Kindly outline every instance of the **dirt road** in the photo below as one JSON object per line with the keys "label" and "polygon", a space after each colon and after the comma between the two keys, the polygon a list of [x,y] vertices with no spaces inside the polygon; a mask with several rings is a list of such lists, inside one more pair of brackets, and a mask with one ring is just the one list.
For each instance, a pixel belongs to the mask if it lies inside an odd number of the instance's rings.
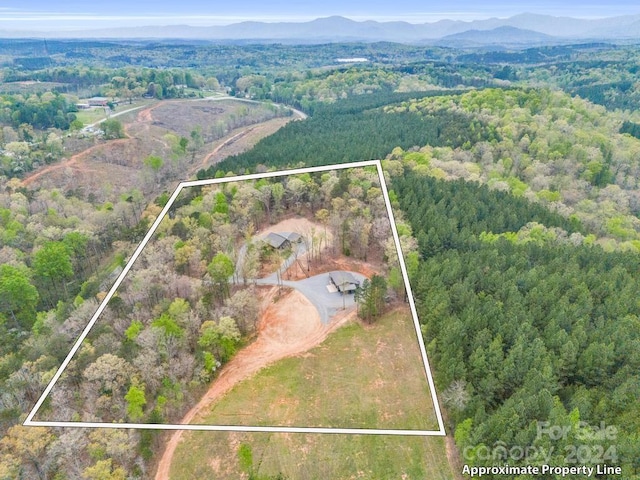
{"label": "dirt road", "polygon": [[[22,186],[26,187],[41,177],[46,175],[54,171],[67,168],[78,170],[88,171],[80,162],[83,157],[87,156],[96,150],[103,148],[108,144],[101,143],[92,146],[87,149],[75,154],[67,159],[57,163],[49,165],[38,170],[22,180]],[[130,138],[123,138],[110,141],[109,145],[126,142]]]}
{"label": "dirt road", "polygon": [[[214,381],[209,390],[202,398],[183,418],[179,423],[183,424],[198,423],[206,415],[208,407],[239,382],[251,376],[269,364],[287,357],[303,353],[322,343],[330,332],[336,329],[351,319],[354,314],[350,313],[336,319],[328,326],[323,326],[316,308],[299,292],[294,290],[281,297],[274,303],[277,293],[277,288],[273,287],[261,302],[263,311],[256,341],[238,353],[222,370],[218,378]],[[183,431],[174,431],[159,462],[155,480],[168,480],[174,453],[181,440]]]}
{"label": "dirt road", "polygon": [[[22,180],[22,185],[26,187],[41,177],[58,170],[66,168],[83,171],[89,171],[86,166],[82,164],[81,160],[97,150],[129,141],[131,138],[129,131],[130,124],[125,124],[124,127],[125,138],[112,140],[106,143],[99,143],[92,146],[71,156],[67,159],[54,164],[49,165],[34,172]],[[112,115],[111,118],[121,115],[146,107],[145,109],[140,112],[137,117],[137,122],[143,122],[147,120],[146,115],[151,119],[150,112],[162,102],[149,106],[144,105],[123,111]],[[88,126],[89,127],[95,127],[107,119],[102,119]]]}
{"label": "dirt road", "polygon": [[[90,158],[91,154],[103,148],[107,149],[134,139],[144,138],[158,142],[162,145],[163,151],[170,148],[166,141],[161,138],[155,138],[149,134],[151,126],[154,120],[153,111],[162,105],[192,101],[193,100],[164,100],[148,105],[144,105],[125,110],[112,115],[111,118],[136,111],[138,111],[134,122],[124,124],[124,129],[126,138],[99,143],[58,162],[47,166],[32,173],[22,180],[22,185],[27,186],[53,172],[62,171],[69,168],[75,173],[86,173],[91,171],[84,160]],[[238,154],[251,148],[262,138],[272,134],[293,119],[307,118],[305,114],[294,109],[290,109],[294,112],[293,117],[278,117],[236,130],[226,137],[221,139],[214,149],[206,154],[201,161],[193,164],[190,168],[188,173],[192,175],[199,170],[217,162],[230,155]],[[214,100],[225,100],[244,101],[254,103],[261,103],[254,101],[229,97],[218,97]],[[87,127],[96,127],[106,119],[101,119]],[[101,174],[108,176],[106,171]]]}

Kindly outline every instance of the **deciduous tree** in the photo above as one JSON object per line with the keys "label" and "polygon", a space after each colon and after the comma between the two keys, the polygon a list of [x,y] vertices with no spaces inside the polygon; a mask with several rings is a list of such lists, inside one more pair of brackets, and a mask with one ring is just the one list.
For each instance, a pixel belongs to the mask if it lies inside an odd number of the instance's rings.
{"label": "deciduous tree", "polygon": [[35,309],[38,302],[39,296],[36,288],[31,284],[26,267],[22,269],[9,265],[0,265],[0,313],[8,313],[19,328],[28,329],[33,325],[35,319]]}
{"label": "deciduous tree", "polygon": [[218,286],[217,294],[220,299],[227,298],[229,295],[229,282],[234,272],[234,266],[229,256],[219,251],[214,257],[207,267],[208,272],[212,280]]}

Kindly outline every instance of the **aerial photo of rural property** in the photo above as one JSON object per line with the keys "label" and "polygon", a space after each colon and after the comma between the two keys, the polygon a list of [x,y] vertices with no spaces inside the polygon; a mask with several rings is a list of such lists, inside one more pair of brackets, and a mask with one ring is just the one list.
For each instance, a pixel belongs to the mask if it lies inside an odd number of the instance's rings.
{"label": "aerial photo of rural property", "polygon": [[[384,196],[379,163],[305,170],[300,174],[285,173],[206,180],[180,186],[141,245],[141,254],[129,260],[112,290],[103,300],[106,305],[50,390],[51,400],[34,417],[36,421],[177,424],[311,428],[320,427],[331,433],[357,429],[360,434],[393,430],[425,431],[436,434],[440,429],[428,381],[411,312],[406,301],[407,290]],[[171,438],[161,466],[172,460],[179,472],[183,456],[193,466],[191,438],[174,451],[183,435],[179,432]],[[406,235],[397,238],[412,249]],[[189,470],[181,475],[186,479],[195,473]]]}
{"label": "aerial photo of rural property", "polygon": [[412,0],[384,3],[355,0],[309,5],[290,2],[122,2],[96,3],[5,0],[0,7],[0,480],[320,480],[640,479],[640,5],[579,2],[474,3],[464,0],[428,5]]}

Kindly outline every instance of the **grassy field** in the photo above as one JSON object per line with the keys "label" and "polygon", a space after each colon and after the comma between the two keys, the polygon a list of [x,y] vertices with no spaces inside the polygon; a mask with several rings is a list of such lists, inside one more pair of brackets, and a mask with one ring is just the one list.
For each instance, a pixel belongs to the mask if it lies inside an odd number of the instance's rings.
{"label": "grassy field", "polygon": [[319,435],[263,433],[191,432],[176,452],[170,475],[171,480],[207,479],[228,480],[247,479],[250,471],[259,480],[274,479],[279,474],[289,480],[335,480],[358,479],[438,480],[453,479],[454,475],[447,461],[444,437],[402,437],[363,435]]}
{"label": "grassy field", "polygon": [[102,119],[106,118],[104,108],[100,107],[97,107],[86,110],[80,110],[75,113],[77,119],[81,121],[84,126],[91,124]]}
{"label": "grassy field", "polygon": [[[85,126],[106,118],[104,108],[100,107],[96,107],[86,110],[80,110],[75,112],[76,118],[82,122]],[[116,114],[122,111],[151,103],[149,99],[139,99],[130,104],[127,101],[122,103],[117,106],[115,111],[111,114]]]}
{"label": "grassy field", "polygon": [[[337,330],[320,346],[303,355],[278,362],[238,385],[211,408],[210,412],[199,423],[211,424],[312,426],[398,429],[438,429],[410,314],[405,310],[398,310],[387,315],[372,327],[354,323]],[[443,438],[427,438],[331,434],[323,435],[258,433],[186,432],[173,458],[171,479],[204,478],[236,479],[252,470],[261,475],[283,474],[288,478],[384,478],[425,479],[454,478],[447,463]]]}

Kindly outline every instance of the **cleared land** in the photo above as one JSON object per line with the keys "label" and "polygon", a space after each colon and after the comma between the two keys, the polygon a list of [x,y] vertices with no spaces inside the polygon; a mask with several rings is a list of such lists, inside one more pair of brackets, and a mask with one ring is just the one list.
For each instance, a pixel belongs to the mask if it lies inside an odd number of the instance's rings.
{"label": "cleared land", "polygon": [[[294,290],[283,295],[276,300],[278,293],[276,287],[270,287],[264,296],[262,303],[262,311],[258,337],[255,341],[240,352],[223,368],[219,376],[205,395],[181,420],[180,424],[200,423],[211,405],[238,383],[254,374],[264,367],[285,357],[306,352],[323,341],[332,330],[343,324],[349,317],[338,318],[329,326],[323,325],[316,309],[301,293]],[[175,451],[186,432],[177,431],[172,433],[158,466],[156,479],[167,479]]]}
{"label": "cleared land", "polygon": [[456,478],[447,462],[443,437],[400,437],[361,435],[320,435],[220,432],[194,432],[188,437],[191,450],[178,458],[171,471],[170,480],[184,480],[214,478],[218,480],[248,479],[247,468],[242,466],[238,454],[242,445],[250,447],[254,474],[274,476],[281,473],[288,479],[329,479],[334,480],[355,479],[444,480]]}
{"label": "cleared land", "polygon": [[[204,100],[165,100],[136,111],[124,113],[128,105],[119,107],[124,114],[117,119],[123,123],[126,138],[106,141],[91,137],[83,140],[69,139],[65,145],[70,155],[61,161],[37,170],[23,180],[22,185],[31,187],[58,188],[77,191],[79,184],[86,192],[90,192],[100,201],[104,201],[109,195],[129,192],[136,187],[146,194],[151,194],[179,181],[187,180],[185,172],[193,174],[200,169],[219,161],[228,155],[242,152],[250,148],[262,138],[274,132],[295,117],[273,118],[276,114],[273,106],[244,102],[232,99]],[[150,155],[162,157],[165,163],[160,171],[154,173],[144,165],[144,159]],[[177,142],[181,136],[189,140],[188,152],[176,153]],[[191,136],[191,131],[198,131],[202,141],[196,145]]]}
{"label": "cleared land", "polygon": [[[196,419],[195,423],[221,424],[438,429],[428,390],[410,315],[406,309],[400,309],[384,316],[374,326],[363,326],[358,322],[353,322],[332,333],[321,345],[303,354],[282,360],[264,369],[248,380],[240,383],[211,407],[206,415]],[[204,432],[185,432],[175,452],[169,476],[155,478],[185,479],[190,478],[240,478],[241,470],[237,453],[242,443],[251,446],[256,473],[274,475],[281,472],[291,478],[412,478],[453,478],[447,463],[444,441],[438,438],[392,438],[381,436],[265,434],[236,434]]]}
{"label": "cleared land", "polygon": [[355,321],[335,331],[319,346],[302,355],[282,360],[264,369],[252,378],[242,382],[212,407],[201,421],[206,424],[253,425],[268,426],[272,425],[357,428],[412,429],[437,430],[438,428],[409,311],[402,308],[386,315],[370,327]]}

